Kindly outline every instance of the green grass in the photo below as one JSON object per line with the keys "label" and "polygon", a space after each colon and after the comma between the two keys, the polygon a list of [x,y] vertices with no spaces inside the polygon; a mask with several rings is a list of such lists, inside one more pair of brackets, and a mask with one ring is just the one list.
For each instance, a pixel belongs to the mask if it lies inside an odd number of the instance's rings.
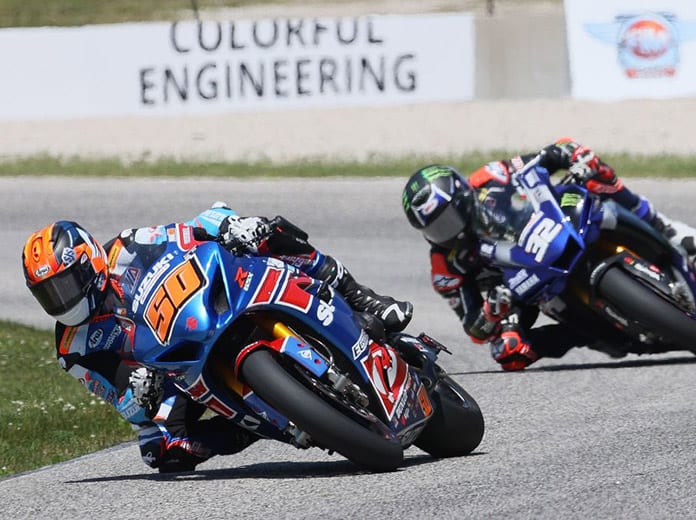
{"label": "green grass", "polygon": [[87,391],[73,378],[62,370],[57,362],[52,332],[42,331],[7,322],[0,321],[0,371],[3,375],[0,385],[0,477],[52,464],[105,448],[135,438],[134,434],[127,422],[121,418],[113,408]]}
{"label": "green grass", "polygon": [[[306,5],[308,0],[47,0],[0,0],[0,27],[71,26],[90,24],[171,20],[193,17],[193,4],[197,5],[198,10],[214,9],[271,4],[293,4]],[[453,0],[448,7],[452,9],[463,9],[482,13],[486,12],[487,0]],[[495,9],[520,4],[521,0],[495,0]],[[328,0],[324,3],[338,4],[341,0]],[[537,0],[524,0],[531,4]],[[553,0],[558,3],[563,0]]]}
{"label": "green grass", "polygon": [[[142,160],[124,163],[116,159],[91,160],[76,158],[62,159],[45,155],[0,161],[0,176],[46,175],[152,177],[169,176],[178,177],[191,176],[245,178],[268,177],[382,176],[406,177],[420,166],[437,162],[452,164],[467,174],[489,161],[514,156],[513,152],[496,151],[484,153],[480,152],[452,157],[416,157],[393,159],[376,157],[366,162],[335,161],[331,162],[309,161],[280,164],[269,162],[246,163],[242,162],[193,162],[169,160],[165,159],[156,161]],[[696,177],[696,156],[679,157],[673,156],[647,156],[602,154],[602,158],[614,167],[620,176],[639,177],[672,177],[679,178]]]}
{"label": "green grass", "polygon": [[[73,26],[100,23],[112,23],[179,19],[183,17],[192,17],[193,9],[192,0],[23,0],[0,0],[0,27],[59,26]],[[261,4],[288,3],[292,2],[277,0],[197,0],[198,10]]]}

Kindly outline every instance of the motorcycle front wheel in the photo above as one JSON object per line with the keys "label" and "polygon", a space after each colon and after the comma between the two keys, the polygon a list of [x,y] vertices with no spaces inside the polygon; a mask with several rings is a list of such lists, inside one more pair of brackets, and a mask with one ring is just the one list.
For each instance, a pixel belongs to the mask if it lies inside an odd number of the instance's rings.
{"label": "motorcycle front wheel", "polygon": [[241,374],[246,382],[258,396],[295,424],[300,429],[310,435],[317,445],[337,452],[364,468],[378,472],[395,471],[403,462],[403,448],[397,439],[387,439],[362,426],[341,413],[304,385],[284,369],[268,350],[259,349],[247,355],[241,366]]}

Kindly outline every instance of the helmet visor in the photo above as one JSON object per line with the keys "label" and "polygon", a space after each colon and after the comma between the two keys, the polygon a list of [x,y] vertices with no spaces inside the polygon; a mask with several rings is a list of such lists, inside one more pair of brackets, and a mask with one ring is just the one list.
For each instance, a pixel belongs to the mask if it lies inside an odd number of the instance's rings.
{"label": "helmet visor", "polygon": [[82,262],[78,261],[63,271],[29,288],[33,295],[48,314],[53,316],[62,314],[73,308],[84,297],[95,278],[95,272],[90,261]]}
{"label": "helmet visor", "polygon": [[422,229],[422,233],[427,240],[436,244],[442,244],[454,238],[465,229],[466,225],[464,220],[453,204],[449,204],[444,211],[429,224]]}

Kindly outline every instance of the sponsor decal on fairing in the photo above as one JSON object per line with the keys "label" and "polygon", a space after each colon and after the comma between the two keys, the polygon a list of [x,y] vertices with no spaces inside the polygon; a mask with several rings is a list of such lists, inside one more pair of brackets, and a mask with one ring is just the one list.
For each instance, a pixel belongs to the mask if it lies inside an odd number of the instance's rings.
{"label": "sponsor decal on fairing", "polygon": [[176,254],[175,252],[168,253],[156,263],[148,272],[138,287],[137,292],[133,300],[132,307],[132,312],[136,313],[140,304],[143,305],[153,287],[159,278],[170,268],[170,264]]}
{"label": "sponsor decal on fairing", "polygon": [[633,268],[638,271],[657,281],[662,281],[662,276],[659,271],[655,271],[656,267],[652,266],[648,267],[639,262],[633,263]]}
{"label": "sponsor decal on fairing", "polygon": [[334,315],[335,307],[332,303],[332,301],[326,302],[320,299],[317,308],[317,318],[324,326],[328,326],[332,323],[334,319]]}
{"label": "sponsor decal on fairing", "polygon": [[363,329],[356,343],[352,346],[352,350],[353,358],[357,360],[360,358],[367,348],[369,344],[369,337]]}
{"label": "sponsor decal on fairing", "polygon": [[407,365],[400,357],[393,348],[385,346],[372,342],[370,346],[370,352],[361,362],[373,387],[376,391],[386,415],[390,419],[395,416],[396,408],[404,394],[411,380]]}

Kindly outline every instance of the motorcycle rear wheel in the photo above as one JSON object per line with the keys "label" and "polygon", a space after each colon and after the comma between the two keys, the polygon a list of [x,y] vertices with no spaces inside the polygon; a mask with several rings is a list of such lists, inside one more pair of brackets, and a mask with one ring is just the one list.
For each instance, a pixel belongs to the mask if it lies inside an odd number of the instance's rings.
{"label": "motorcycle rear wheel", "polygon": [[696,321],[690,317],[674,303],[669,302],[619,268],[613,267],[604,274],[598,284],[598,291],[601,296],[631,318],[649,327],[659,336],[671,344],[679,346],[696,353]]}
{"label": "motorcycle rear wheel", "polygon": [[403,449],[398,440],[385,439],[376,433],[365,428],[341,413],[301,383],[280,365],[269,351],[260,349],[248,354],[241,366],[241,372],[244,379],[257,395],[290,420],[299,428],[310,435],[313,440],[320,446],[337,452],[359,465],[370,470],[378,472],[395,471],[403,462]]}
{"label": "motorcycle rear wheel", "polygon": [[414,443],[419,448],[437,458],[442,458],[462,456],[471,453],[480,444],[484,433],[484,419],[478,404],[464,389],[448,376],[439,381],[431,397],[436,408],[434,415]]}

